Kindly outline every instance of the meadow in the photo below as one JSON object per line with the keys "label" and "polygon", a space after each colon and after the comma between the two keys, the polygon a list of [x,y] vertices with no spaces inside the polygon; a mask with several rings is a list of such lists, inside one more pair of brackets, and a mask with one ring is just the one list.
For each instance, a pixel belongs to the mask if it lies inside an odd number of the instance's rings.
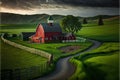
{"label": "meadow", "polygon": [[[97,25],[97,19],[88,19],[88,24],[82,24],[83,27],[82,28],[76,35],[80,37],[84,37],[97,40],[103,42],[102,46],[99,48],[88,53],[82,54],[80,56],[70,59],[70,62],[74,64],[76,66],[76,70],[74,74],[70,78],[70,80],[93,80],[118,80],[118,72],[119,50],[118,46],[119,48],[119,17],[111,17],[113,18],[104,19],[104,25],[100,26]],[[1,49],[2,53],[1,54],[3,58],[2,59],[2,67],[3,65],[4,69],[11,68],[11,69],[29,67],[34,65],[38,66],[42,63],[45,63],[47,60],[44,58],[27,52],[13,47],[2,42],[1,41],[1,45],[6,47],[2,47]],[[42,50],[54,55],[54,61],[56,62],[59,58],[74,54],[86,49],[87,48],[93,44],[89,42],[81,43],[55,43],[37,44],[32,44],[26,41],[23,41],[18,38],[9,38],[9,40],[13,41],[20,44]],[[36,28],[38,24],[36,23],[32,24],[1,24],[0,27],[1,28],[0,33],[18,34],[18,35],[22,32],[35,32]],[[74,52],[68,53],[62,53],[59,49],[59,48],[64,46],[68,46],[71,45],[76,45],[80,46],[80,49]],[[61,18],[61,16],[57,17],[58,16],[55,16],[58,21],[60,20],[57,18]],[[46,20],[44,19],[46,18],[44,15],[42,19]],[[7,54],[2,54],[5,53]]]}
{"label": "meadow", "polygon": [[[68,79],[73,80],[119,80],[119,46],[119,17],[112,17],[114,18],[104,19],[104,25],[100,26],[99,26],[95,23],[98,21],[93,21],[96,22],[90,25],[89,24],[85,24],[81,31],[76,35],[81,36],[97,40],[103,42],[101,46],[98,48],[87,53],[82,54],[77,57],[73,57],[70,61],[72,63],[76,66],[76,70],[74,74]],[[93,27],[90,26],[92,25]]]}
{"label": "meadow", "polygon": [[1,69],[9,69],[22,68],[26,68],[32,66],[39,66],[39,65],[47,62],[47,59],[37,55],[35,55],[26,51],[16,48],[7,44],[2,41],[1,42],[1,47],[2,45],[1,50],[1,61],[2,61],[1,65]]}
{"label": "meadow", "polygon": [[112,17],[114,18],[104,19],[104,25],[98,26],[97,24],[97,20],[95,20],[87,24],[84,24],[82,29],[75,35],[80,36],[81,36],[93,39],[98,40],[103,42],[106,41],[111,41],[109,42],[113,41],[117,41],[118,43],[119,39],[119,17]]}
{"label": "meadow", "polygon": [[[13,80],[17,79],[16,76],[20,76],[20,79],[25,80],[31,79],[36,77],[41,76],[44,74],[50,72],[48,71],[52,71],[51,70],[50,66],[47,66],[47,59],[38,55],[33,54],[28,52],[14,47],[5,43],[0,39],[0,43],[1,47],[0,51],[2,52],[0,52],[1,58],[1,71],[4,71],[1,74],[2,77],[0,78],[4,80],[5,79],[9,79],[10,77],[4,75],[11,75]],[[10,73],[9,72],[9,71],[13,73],[12,74]]]}
{"label": "meadow", "polygon": [[[82,24],[83,27],[82,28],[78,33],[75,34],[78,36],[83,37],[87,37],[89,38],[98,40],[103,42],[106,41],[119,41],[119,36],[118,38],[119,34],[119,28],[118,30],[119,26],[119,17],[117,17],[119,16],[115,17],[104,19],[104,25],[100,26],[98,26],[97,22],[99,21],[96,19],[88,19],[88,24]],[[9,33],[13,33],[20,34],[22,32],[35,32],[36,30],[36,26],[37,28],[38,23],[32,24],[28,23],[30,24],[4,24],[0,25],[1,30],[0,31],[1,33],[5,33],[5,32]],[[56,18],[58,17],[54,17],[58,20],[60,20]]]}
{"label": "meadow", "polygon": [[75,65],[76,65],[76,71],[72,77],[71,76],[70,80],[74,80],[78,79],[83,80],[94,80],[92,79],[97,80],[119,80],[119,46],[120,48],[119,43],[111,42],[112,43],[108,42],[106,42],[102,44],[101,47],[98,48],[88,53],[81,54],[80,56],[72,58],[70,61],[72,63]]}
{"label": "meadow", "polygon": [[[22,44],[22,45],[34,48],[45,51],[51,54],[53,54],[53,58],[56,62],[59,58],[64,57],[70,55],[75,54],[84,50],[90,46],[92,45],[92,43],[87,41],[85,42],[79,42],[65,43],[49,43],[41,44],[31,43],[28,41],[23,41],[18,38],[9,38],[9,40],[10,40],[17,43]],[[80,46],[80,49],[76,50],[77,51],[67,53],[63,53],[59,48],[64,47],[66,46]]]}

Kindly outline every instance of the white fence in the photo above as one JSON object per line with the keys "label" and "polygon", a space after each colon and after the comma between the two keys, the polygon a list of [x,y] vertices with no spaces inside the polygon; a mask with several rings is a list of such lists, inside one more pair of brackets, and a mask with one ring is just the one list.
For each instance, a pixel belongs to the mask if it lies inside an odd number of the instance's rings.
{"label": "white fence", "polygon": [[67,42],[65,43],[70,42],[86,42],[86,38],[79,37],[78,36],[76,40],[62,40],[63,43]]}
{"label": "white fence", "polygon": [[8,40],[4,38],[4,34],[2,34],[1,38],[4,42],[17,48],[19,48],[29,52],[32,53],[39,55],[46,58],[50,61],[51,60],[51,56],[53,56],[49,53],[45,52],[44,51],[33,48],[27,47],[16,43]]}

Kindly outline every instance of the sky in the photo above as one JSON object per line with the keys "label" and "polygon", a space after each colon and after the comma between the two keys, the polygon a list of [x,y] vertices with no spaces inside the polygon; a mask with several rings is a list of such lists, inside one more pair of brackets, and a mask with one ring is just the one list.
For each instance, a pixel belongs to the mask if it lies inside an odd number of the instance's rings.
{"label": "sky", "polygon": [[1,0],[0,4],[1,6],[0,10],[1,12],[12,13],[20,14],[24,15],[25,14],[29,15],[34,14],[43,14],[43,13],[52,15],[54,14],[67,15],[82,16],[86,17],[89,16],[102,15],[100,14],[105,15],[118,15],[119,13],[119,9],[117,5],[119,0]]}

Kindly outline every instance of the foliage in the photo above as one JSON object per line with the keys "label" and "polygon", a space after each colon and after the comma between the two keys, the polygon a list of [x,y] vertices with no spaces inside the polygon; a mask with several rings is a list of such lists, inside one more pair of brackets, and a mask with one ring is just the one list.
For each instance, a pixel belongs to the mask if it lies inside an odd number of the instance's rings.
{"label": "foliage", "polygon": [[[30,78],[30,79],[33,78],[41,76],[48,73],[52,71],[54,67],[54,66],[52,63],[50,66],[46,66],[48,65],[47,63],[47,59],[42,57],[38,55],[33,54],[23,50],[16,48],[5,43],[0,39],[0,45],[2,46],[1,49],[1,54],[0,52],[1,58],[1,67],[0,69],[3,70],[9,70],[14,72],[12,73],[16,72],[14,71],[17,70],[17,69],[21,71],[20,73],[21,77],[22,78],[27,78],[27,76],[31,75]],[[36,71],[31,70],[33,67],[35,70]],[[19,73],[17,74],[18,73],[14,74],[15,77],[15,75],[19,75]],[[21,76],[23,75],[25,75],[23,74],[29,74],[25,76]],[[28,79],[21,79],[23,80],[27,80]]]}
{"label": "foliage", "polygon": [[[51,54],[53,54],[53,57],[55,61],[59,58],[65,56],[66,56],[77,53],[87,48],[93,44],[91,42],[79,43],[81,42],[77,43],[79,42],[65,43],[52,43],[38,44],[30,43],[27,41],[23,41],[18,38],[7,38],[12,41],[23,45],[26,46],[34,48],[45,51]],[[74,45],[76,46],[77,45],[81,47],[81,48],[73,52],[67,53],[61,53],[63,52],[58,49],[61,47],[66,46],[70,46],[71,45],[75,46]]]}
{"label": "foliage", "polygon": [[78,18],[71,15],[66,16],[65,19],[64,17],[60,23],[63,28],[66,32],[70,32],[73,33],[78,32],[81,28],[82,27],[81,23],[80,23]]}
{"label": "foliage", "polygon": [[68,79],[71,80],[84,80],[85,76],[86,78],[86,73],[84,71],[84,67],[81,61],[74,58],[71,58],[70,61],[72,64],[76,66],[76,70],[74,74]]}
{"label": "foliage", "polygon": [[114,18],[104,19],[104,25],[101,25],[101,27],[97,26],[97,21],[94,21],[93,23],[93,21],[88,24],[84,24],[82,30],[81,28],[81,32],[80,30],[76,35],[79,36],[87,37],[93,39],[95,39],[101,41],[119,41],[119,17],[112,17]]}
{"label": "foliage", "polygon": [[[74,80],[76,77],[77,76],[82,75],[81,73],[87,74],[82,76],[78,79],[83,80],[93,80],[91,79],[97,80],[95,79],[100,80],[120,80],[118,79],[119,77],[119,55],[118,57],[119,53],[119,44],[114,42],[115,43],[109,42],[107,43],[103,43],[102,46],[88,53],[81,54],[80,56],[76,57],[75,57],[69,61],[76,65],[77,70],[76,71],[75,73],[70,79]],[[81,68],[80,65],[79,66],[76,64],[81,64]]]}
{"label": "foliage", "polygon": [[83,24],[87,24],[88,23],[86,18],[83,19]]}
{"label": "foliage", "polygon": [[1,61],[2,61],[1,65],[1,69],[10,69],[21,68],[25,68],[33,66],[38,66],[43,63],[46,63],[47,59],[44,58],[40,56],[32,54],[26,51],[22,50],[19,49],[14,47],[7,44],[2,41],[1,42],[1,47],[2,45],[1,50]]}
{"label": "foliage", "polygon": [[104,25],[103,21],[102,16],[99,16],[98,25]]}

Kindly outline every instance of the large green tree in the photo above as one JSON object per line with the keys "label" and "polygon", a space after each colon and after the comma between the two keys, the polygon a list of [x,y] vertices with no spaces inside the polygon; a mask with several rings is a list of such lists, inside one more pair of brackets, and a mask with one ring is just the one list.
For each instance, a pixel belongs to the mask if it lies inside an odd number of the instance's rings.
{"label": "large green tree", "polygon": [[81,23],[80,23],[78,18],[71,15],[69,15],[65,17],[61,20],[60,24],[64,30],[64,31],[69,32],[75,33],[79,31],[80,30],[82,26]]}

